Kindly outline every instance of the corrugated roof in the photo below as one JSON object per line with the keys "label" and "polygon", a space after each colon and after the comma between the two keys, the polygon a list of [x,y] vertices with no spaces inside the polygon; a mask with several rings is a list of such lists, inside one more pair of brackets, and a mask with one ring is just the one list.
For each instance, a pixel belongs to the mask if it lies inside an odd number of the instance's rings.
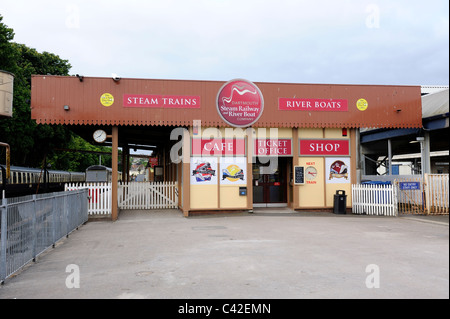
{"label": "corrugated roof", "polygon": [[[110,78],[84,77],[82,81],[74,76],[52,76],[34,75],[32,79],[32,97],[31,101],[32,117],[37,123],[79,125],[146,125],[191,126],[194,120],[202,120],[202,126],[228,126],[217,113],[215,101],[219,90],[225,82],[212,81],[134,79],[122,78],[119,82]],[[263,94],[264,100],[264,112],[254,127],[301,127],[305,128],[336,127],[371,127],[404,128],[421,127],[421,86],[357,85],[308,84],[255,82]],[[200,108],[136,108],[124,107],[123,98],[127,94],[146,94],[166,96],[198,96],[200,100]],[[348,112],[311,111],[283,111],[278,109],[278,98],[332,99],[343,99],[348,101]],[[100,103],[100,98],[105,92],[114,96],[114,103],[110,106],[105,106]],[[363,97],[368,103],[367,109],[361,112],[356,106],[356,102]],[[70,110],[64,110],[64,105],[68,106]]]}
{"label": "corrugated roof", "polygon": [[432,93],[422,96],[422,117],[427,118],[440,115],[447,114],[449,113],[449,88],[443,90]]}

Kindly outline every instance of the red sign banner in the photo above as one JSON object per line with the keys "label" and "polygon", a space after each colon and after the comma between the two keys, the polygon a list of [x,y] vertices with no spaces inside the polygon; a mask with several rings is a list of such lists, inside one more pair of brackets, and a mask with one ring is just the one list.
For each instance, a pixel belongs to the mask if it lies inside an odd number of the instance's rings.
{"label": "red sign banner", "polygon": [[192,138],[191,151],[193,156],[246,156],[246,146],[245,139],[221,138],[201,139],[203,138]]}
{"label": "red sign banner", "polygon": [[292,156],[292,139],[254,139],[254,156]]}
{"label": "red sign banner", "polygon": [[312,111],[328,111],[333,112],[344,111],[348,111],[348,105],[347,100],[341,99],[312,99],[290,98],[279,98],[279,110],[289,110]]}
{"label": "red sign banner", "polygon": [[183,96],[161,95],[134,94],[133,94],[123,94],[123,106],[126,107],[164,108],[200,108],[200,96]]}
{"label": "red sign banner", "polygon": [[262,94],[257,86],[251,82],[241,79],[238,79],[227,82],[219,91],[217,97],[216,104],[218,112],[222,119],[231,126],[238,127],[246,127],[252,125],[259,119],[262,114],[264,106],[264,103]]}
{"label": "red sign banner", "polygon": [[299,155],[302,156],[350,156],[350,150],[349,139],[300,139],[299,148]]}

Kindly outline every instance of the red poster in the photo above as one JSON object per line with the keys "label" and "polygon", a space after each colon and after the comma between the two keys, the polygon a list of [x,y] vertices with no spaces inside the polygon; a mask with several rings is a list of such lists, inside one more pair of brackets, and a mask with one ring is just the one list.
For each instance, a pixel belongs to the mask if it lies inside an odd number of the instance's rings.
{"label": "red poster", "polygon": [[254,154],[257,156],[292,156],[292,143],[291,139],[254,139]]}
{"label": "red poster", "polygon": [[347,100],[341,99],[312,99],[290,98],[279,98],[279,110],[289,110],[312,111],[326,111],[333,112],[344,111],[348,111],[348,105]]}
{"label": "red poster", "polygon": [[350,152],[349,139],[301,139],[299,145],[299,155],[303,156],[307,155],[314,156],[349,156]]}
{"label": "red poster", "polygon": [[200,96],[183,96],[161,95],[135,94],[123,94],[123,107],[138,107],[153,108],[151,107],[160,108],[200,108]]}
{"label": "red poster", "polygon": [[198,138],[192,138],[192,156],[233,156],[231,155],[245,156],[246,152],[245,139],[219,138],[204,139]]}

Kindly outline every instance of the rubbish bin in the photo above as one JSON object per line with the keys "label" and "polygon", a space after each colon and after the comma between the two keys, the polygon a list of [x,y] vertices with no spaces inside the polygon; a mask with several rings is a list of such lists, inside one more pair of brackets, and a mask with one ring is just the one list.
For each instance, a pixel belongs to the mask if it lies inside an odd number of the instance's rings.
{"label": "rubbish bin", "polygon": [[343,190],[337,190],[335,195],[334,196],[334,207],[333,212],[336,214],[346,214],[346,201],[347,195],[345,195],[345,191]]}

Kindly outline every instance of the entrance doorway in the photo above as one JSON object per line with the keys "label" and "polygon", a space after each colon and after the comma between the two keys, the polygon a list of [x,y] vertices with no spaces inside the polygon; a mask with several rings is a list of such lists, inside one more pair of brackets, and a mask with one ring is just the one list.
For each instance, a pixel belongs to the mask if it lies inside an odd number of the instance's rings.
{"label": "entrance doorway", "polygon": [[290,158],[282,157],[278,157],[277,159],[273,158],[270,162],[268,158],[264,159],[257,158],[255,164],[254,162],[252,172],[253,178],[253,207],[283,207],[287,206],[287,184],[288,180],[287,173],[287,165]]}

